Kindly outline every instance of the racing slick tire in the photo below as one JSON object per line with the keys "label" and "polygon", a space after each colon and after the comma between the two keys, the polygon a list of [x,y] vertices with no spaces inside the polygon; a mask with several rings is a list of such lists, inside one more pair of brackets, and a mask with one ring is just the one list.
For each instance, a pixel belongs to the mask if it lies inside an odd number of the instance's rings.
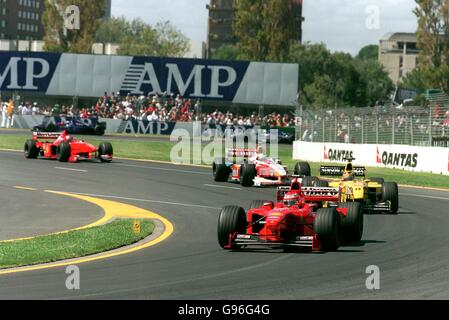
{"label": "racing slick tire", "polygon": [[69,143],[67,142],[63,142],[59,144],[57,148],[57,160],[60,162],[68,162],[70,158],[71,154],[71,148]]}
{"label": "racing slick tire", "polygon": [[264,205],[269,203],[272,208],[274,208],[274,203],[272,201],[258,200],[253,200],[250,205],[250,210],[253,209],[257,209],[263,207]]}
{"label": "racing slick tire", "polygon": [[319,180],[317,177],[305,176],[302,181],[302,186],[305,187],[316,187]]}
{"label": "racing slick tire", "polygon": [[306,176],[306,177],[311,176],[311,169],[309,163],[305,162],[300,162],[296,164],[295,167],[294,171],[295,175]]}
{"label": "racing slick tire", "polygon": [[39,149],[37,146],[36,141],[32,140],[27,140],[24,147],[24,153],[26,158],[29,159],[35,159],[38,157],[39,153]]}
{"label": "racing slick tire", "polygon": [[112,162],[112,159],[105,159],[101,156],[106,155],[110,155],[111,157],[113,156],[113,148],[110,142],[104,142],[102,143],[101,143],[98,149],[98,157],[100,161],[104,163],[108,163]]}
{"label": "racing slick tire", "polygon": [[340,242],[340,221],[338,211],[334,208],[323,208],[318,210],[314,223],[314,230],[316,233],[320,242],[323,251],[335,251],[339,248]]}
{"label": "racing slick tire", "polygon": [[214,181],[217,182],[227,182],[230,174],[230,169],[225,163],[225,159],[221,159],[223,160],[215,160],[213,163],[213,171]]}
{"label": "racing slick tire", "polygon": [[253,164],[251,164],[246,163],[241,166],[241,185],[244,187],[250,187],[254,185],[254,180],[256,176],[257,172],[256,171],[256,166]]}
{"label": "racing slick tire", "polygon": [[393,182],[385,182],[382,186],[382,198],[383,202],[390,201],[391,205],[391,210],[389,211],[393,214],[397,214],[399,209],[399,194],[398,187],[397,183]]}
{"label": "racing slick tire", "polygon": [[324,180],[319,180],[317,181],[316,181],[314,186],[317,187],[324,188],[328,188],[329,186],[329,182]]}
{"label": "racing slick tire", "polygon": [[[247,220],[245,211],[243,208],[235,206],[226,206],[221,210],[218,221],[218,225],[217,229],[218,239],[219,245],[224,249],[229,245],[230,235],[235,233],[244,234],[246,233],[247,224]],[[228,249],[238,249],[240,246],[232,246]]]}
{"label": "racing slick tire", "polygon": [[338,208],[348,209],[347,217],[341,216],[341,223],[342,241],[345,243],[357,243],[361,241],[363,234],[364,220],[364,216],[362,208],[362,204],[359,202],[348,202],[344,203],[340,203]]}
{"label": "racing slick tire", "polygon": [[377,178],[370,178],[369,180],[372,182],[378,183],[382,185],[383,185],[385,181],[384,180],[383,178],[379,178],[375,177]]}
{"label": "racing slick tire", "polygon": [[104,136],[105,132],[105,127],[102,125],[97,124],[95,128],[94,129],[94,134],[98,136]]}

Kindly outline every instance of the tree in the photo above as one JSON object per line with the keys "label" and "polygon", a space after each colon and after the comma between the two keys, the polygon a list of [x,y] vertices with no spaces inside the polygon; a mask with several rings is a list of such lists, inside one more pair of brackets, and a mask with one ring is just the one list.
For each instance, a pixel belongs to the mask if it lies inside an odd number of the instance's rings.
{"label": "tree", "polygon": [[290,62],[298,63],[299,67],[299,84],[300,102],[305,106],[311,108],[329,107],[333,108],[338,107],[365,107],[370,105],[374,105],[376,101],[386,99],[393,89],[393,85],[387,74],[382,67],[377,61],[369,60],[354,59],[351,55],[339,52],[335,53],[331,53],[324,44],[312,44],[298,45],[292,46],[289,59]]}
{"label": "tree", "polygon": [[224,45],[215,51],[212,55],[212,59],[223,60],[231,60],[229,61],[241,60],[240,58],[242,55],[240,51],[236,46],[232,45]]}
{"label": "tree", "polygon": [[298,32],[300,31],[295,29],[295,18],[290,11],[291,0],[236,0],[236,17],[234,27],[234,33],[237,40],[237,47],[242,53],[242,58],[250,60],[279,62],[284,61],[288,56],[290,46],[294,40],[298,38]]}
{"label": "tree", "polygon": [[135,19],[132,21],[128,21],[123,17],[119,18],[112,18],[103,22],[97,32],[95,38],[97,42],[106,43],[115,43],[119,45],[118,53],[124,55],[154,56],[173,57],[182,57],[189,51],[189,39],[167,21],[159,23],[154,27],[144,22],[140,19]]}
{"label": "tree", "polygon": [[103,21],[100,25],[95,35],[95,42],[100,43],[117,43],[117,44],[122,42],[129,31],[129,24],[127,20],[123,17],[116,18],[111,18]]}
{"label": "tree", "polygon": [[417,35],[420,52],[418,70],[407,76],[403,84],[410,85],[419,86],[418,89],[438,88],[449,92],[449,0],[416,0],[417,6],[414,12],[418,19],[418,28]]}
{"label": "tree", "polygon": [[[92,45],[94,42],[94,36],[99,26],[104,15],[105,5],[105,0],[99,0],[95,1],[87,0],[45,0],[45,11],[43,15],[43,24],[45,32],[44,41],[44,48],[46,51],[80,53],[91,53]],[[71,5],[76,5],[80,11],[80,30],[68,30],[64,33],[64,17],[65,9]]]}
{"label": "tree", "polygon": [[377,45],[367,45],[360,50],[357,56],[358,59],[363,60],[378,60],[379,52],[379,46]]}

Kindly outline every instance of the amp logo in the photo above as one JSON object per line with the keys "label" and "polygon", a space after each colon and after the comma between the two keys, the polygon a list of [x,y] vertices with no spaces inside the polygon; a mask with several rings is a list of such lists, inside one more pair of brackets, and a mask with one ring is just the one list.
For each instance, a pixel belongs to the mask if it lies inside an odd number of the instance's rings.
{"label": "amp logo", "polygon": [[40,91],[44,92],[47,90],[51,76],[59,60],[59,55],[55,54],[29,55],[25,56],[15,55],[11,55],[4,57],[0,52],[0,90],[17,90]]}

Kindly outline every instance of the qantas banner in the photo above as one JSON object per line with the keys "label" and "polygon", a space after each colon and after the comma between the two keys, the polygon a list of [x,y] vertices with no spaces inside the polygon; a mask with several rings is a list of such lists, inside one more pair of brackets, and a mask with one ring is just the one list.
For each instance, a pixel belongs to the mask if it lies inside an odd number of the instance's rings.
{"label": "qantas banner", "polygon": [[179,94],[185,98],[218,100],[236,103],[287,106],[292,106],[297,97],[299,68],[297,64],[286,64],[189,59],[146,57],[87,55],[19,52],[0,52],[0,91],[39,92],[59,96],[100,97],[106,92],[121,92],[121,94],[145,95],[158,93]]}
{"label": "qantas banner", "polygon": [[354,164],[363,166],[393,168],[417,172],[425,172],[449,175],[449,148],[429,147],[419,147],[404,145],[373,145],[351,144],[325,143],[315,143],[296,141],[294,144],[293,158],[297,160],[302,160],[314,162],[344,163],[347,157],[355,158]]}

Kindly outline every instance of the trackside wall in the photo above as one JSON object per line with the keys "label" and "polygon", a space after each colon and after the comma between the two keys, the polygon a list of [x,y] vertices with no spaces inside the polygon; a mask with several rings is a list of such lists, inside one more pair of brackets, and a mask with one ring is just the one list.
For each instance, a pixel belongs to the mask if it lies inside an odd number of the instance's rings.
{"label": "trackside wall", "polygon": [[401,169],[414,172],[423,172],[449,175],[449,148],[427,147],[419,147],[403,145],[350,144],[330,143],[318,143],[294,141],[293,156],[294,160],[303,160],[313,162],[343,163],[346,157],[352,157],[356,159],[354,164],[365,166],[373,167]]}

